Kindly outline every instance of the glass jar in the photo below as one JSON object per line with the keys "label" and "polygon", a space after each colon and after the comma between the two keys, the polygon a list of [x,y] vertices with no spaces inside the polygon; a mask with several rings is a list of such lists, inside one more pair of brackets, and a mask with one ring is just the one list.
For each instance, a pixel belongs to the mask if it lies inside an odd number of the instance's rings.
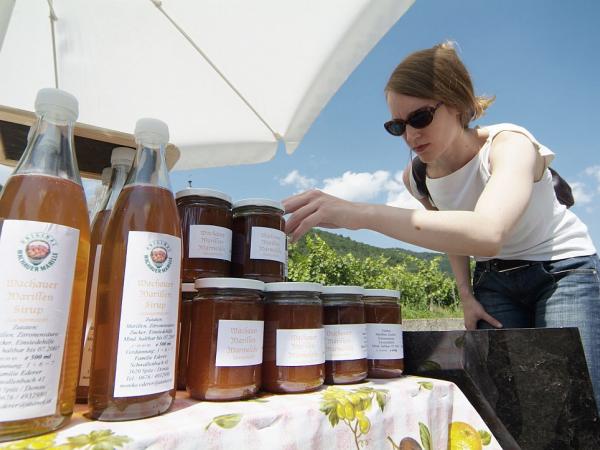
{"label": "glass jar", "polygon": [[264,306],[261,297],[265,284],[256,280],[233,278],[203,278],[194,282],[198,292],[192,303],[192,319],[187,374],[187,390],[194,399],[224,401],[246,399],[255,396],[261,386],[261,374],[264,322]]}
{"label": "glass jar", "polygon": [[257,279],[266,282],[279,282],[284,281],[287,275],[287,243],[284,231],[285,227],[285,222],[283,218],[284,210],[283,205],[279,202],[266,199],[246,199],[233,203],[233,225],[232,274],[237,277]]}
{"label": "glass jar", "polygon": [[180,320],[180,331],[177,380],[177,390],[186,390],[186,375],[189,349],[191,325],[192,301],[196,294],[196,289],[194,283],[182,283],[182,292],[181,296],[182,300],[182,304]]}
{"label": "glass jar", "polygon": [[265,329],[262,374],[262,389],[269,392],[280,393],[297,393],[314,391],[323,384],[325,372],[324,366],[325,358],[322,302],[319,295],[323,287],[317,283],[281,282],[265,284]]}
{"label": "glass jar", "polygon": [[321,296],[323,303],[326,359],[325,366],[326,373],[325,384],[343,384],[356,383],[365,379],[367,375],[367,340],[365,320],[365,310],[362,298],[363,288],[356,286],[325,286]]}
{"label": "glass jar", "polygon": [[403,358],[402,324],[401,308],[399,302],[400,292],[396,290],[376,289],[365,289],[364,294],[365,313],[367,326],[367,340],[368,376],[372,378],[393,378],[401,375],[404,367]]}
{"label": "glass jar", "polygon": [[194,282],[197,278],[212,277],[225,277],[230,275],[232,235],[232,221],[231,198],[227,194],[209,189],[188,188],[177,192],[176,201],[182,228],[183,246],[182,282]]}

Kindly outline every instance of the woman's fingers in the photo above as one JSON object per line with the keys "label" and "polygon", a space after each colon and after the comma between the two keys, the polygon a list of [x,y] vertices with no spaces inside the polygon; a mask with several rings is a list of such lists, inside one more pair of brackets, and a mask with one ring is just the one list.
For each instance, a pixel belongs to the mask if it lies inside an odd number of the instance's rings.
{"label": "woman's fingers", "polygon": [[[306,219],[314,214],[318,207],[318,202],[312,202],[306,204],[298,209],[290,216],[286,222],[286,234],[294,236],[298,234],[298,229],[303,223]],[[298,238],[302,236],[301,233]]]}
{"label": "woman's fingers", "polygon": [[282,201],[284,208],[286,213],[293,213],[300,208],[308,203],[313,199],[317,198],[323,192],[314,189],[287,198]]}
{"label": "woman's fingers", "polygon": [[497,320],[486,312],[484,312],[481,318],[481,319],[485,321],[491,325],[496,328],[502,328],[502,324]]}
{"label": "woman's fingers", "polygon": [[319,211],[315,211],[315,212],[304,218],[290,235],[292,242],[296,242],[307,232],[312,228],[319,225],[319,219],[320,215]]}

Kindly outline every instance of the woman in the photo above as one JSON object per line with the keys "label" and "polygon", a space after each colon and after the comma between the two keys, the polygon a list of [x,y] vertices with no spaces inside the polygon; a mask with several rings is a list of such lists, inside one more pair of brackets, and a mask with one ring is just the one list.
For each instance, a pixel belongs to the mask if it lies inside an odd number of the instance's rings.
{"label": "woman", "polygon": [[[526,129],[510,124],[471,128],[469,122],[480,117],[494,99],[475,96],[470,76],[449,42],[411,54],[394,70],[384,91],[392,118],[384,127],[393,135],[403,137],[418,159],[407,166],[403,175],[405,186],[424,206],[427,210],[410,210],[381,205],[360,204],[346,201],[315,190],[284,199],[285,212],[292,213],[285,229],[295,241],[312,227],[341,227],[351,229],[370,229],[412,244],[448,253],[461,298],[466,328],[579,327],[597,402],[600,406],[600,263],[586,226],[557,200],[548,167],[555,154],[539,143]],[[471,282],[469,256],[474,256],[477,262]],[[425,183],[417,183],[419,165],[424,173]]]}

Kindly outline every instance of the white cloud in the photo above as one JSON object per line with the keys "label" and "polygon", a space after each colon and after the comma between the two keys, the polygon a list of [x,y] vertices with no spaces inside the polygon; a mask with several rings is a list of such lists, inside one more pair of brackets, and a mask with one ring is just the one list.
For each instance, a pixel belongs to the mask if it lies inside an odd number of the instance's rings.
{"label": "white cloud", "polygon": [[306,177],[300,174],[298,170],[293,170],[287,175],[283,178],[279,179],[280,185],[285,186],[291,185],[300,191],[303,191],[315,187],[317,182],[315,179]]}
{"label": "white cloud", "polygon": [[381,193],[386,191],[390,178],[390,173],[386,171],[380,170],[373,173],[366,172],[358,173],[347,171],[341,177],[325,179],[322,190],[327,193],[350,201],[366,201],[374,199]]}
{"label": "white cloud", "polygon": [[424,209],[423,205],[409,193],[402,180],[402,172],[397,172],[394,177],[394,179],[389,181],[387,185],[388,192],[386,204],[391,206],[409,209]]}
{"label": "white cloud", "polygon": [[570,184],[575,201],[575,205],[584,205],[592,202],[594,194],[589,192],[585,184],[577,181],[578,182],[571,182]]}
{"label": "white cloud", "polygon": [[595,178],[597,182],[597,186],[596,190],[600,193],[600,165],[595,165],[589,167],[585,169],[585,174],[587,175]]}

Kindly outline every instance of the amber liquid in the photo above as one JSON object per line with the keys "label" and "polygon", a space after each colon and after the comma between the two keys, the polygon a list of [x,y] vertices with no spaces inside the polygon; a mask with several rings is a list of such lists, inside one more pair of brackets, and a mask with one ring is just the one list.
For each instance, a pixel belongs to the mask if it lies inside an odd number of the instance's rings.
{"label": "amber liquid", "polygon": [[[365,311],[366,323],[402,324],[400,305],[390,302],[373,302],[365,301]],[[368,359],[368,376],[372,378],[391,378],[398,377],[402,374],[404,367],[403,359]]]}
{"label": "amber liquid", "polygon": [[[92,224],[91,230],[90,249],[90,256],[89,260],[87,284],[85,301],[84,318],[82,333],[82,349],[84,349],[86,337],[85,332],[88,320],[92,319],[95,312],[90,310],[90,301],[92,293],[92,281],[94,270],[94,264],[96,260],[97,246],[101,244],[102,240],[110,214],[111,210],[101,210],[96,216]],[[87,403],[88,399],[88,385],[80,385],[82,365],[80,362],[80,374],[78,379],[77,394],[76,399],[78,403]],[[82,351],[81,359],[85,358],[83,350]],[[93,339],[93,331],[91,331],[92,335],[89,339]]]}
{"label": "amber liquid", "polygon": [[295,393],[315,391],[324,383],[324,364],[301,366],[276,366],[276,338],[278,329],[317,329],[322,328],[323,310],[319,301],[313,304],[300,304],[266,303],[265,308],[265,323],[262,374],[262,389],[269,392],[280,393]]}
{"label": "amber liquid", "polygon": [[[326,384],[347,384],[360,382],[366,378],[368,369],[367,360],[365,357],[364,359],[333,361],[326,360],[325,365],[325,370],[326,374],[325,381]],[[324,303],[323,309],[324,313],[323,325],[353,324],[358,324],[365,323],[365,313],[363,304],[350,305],[328,304]]]}
{"label": "amber liquid", "polygon": [[57,429],[69,418],[73,411],[78,375],[84,307],[84,297],[86,287],[90,232],[86,202],[83,188],[77,183],[57,177],[31,174],[11,176],[2,192],[0,200],[0,218],[7,219],[39,221],[58,224],[75,228],[80,230],[73,287],[60,378],[57,409],[54,415],[38,418],[4,422],[0,423],[0,441],[11,440],[44,433]]}
{"label": "amber liquid", "polygon": [[129,231],[144,231],[168,234],[181,237],[178,215],[173,195],[169,190],[155,186],[133,185],[124,188],[119,196],[108,223],[102,249],[98,285],[94,345],[89,393],[90,417],[102,420],[129,420],[152,416],[165,412],[174,403],[175,389],[156,394],[117,398],[113,397],[117,358],[127,244]]}
{"label": "amber liquid", "polygon": [[177,201],[181,222],[183,246],[182,279],[183,282],[194,282],[197,278],[214,277],[225,277],[230,275],[231,267],[231,261],[213,258],[189,258],[190,225],[210,225],[222,227],[232,230],[232,215],[230,203],[219,199],[211,199],[203,201],[199,196],[193,196],[190,198],[182,198]]}
{"label": "amber liquid", "polygon": [[285,264],[278,261],[250,258],[251,244],[251,237],[252,227],[260,227],[271,228],[282,231],[285,229],[285,221],[281,215],[271,212],[257,213],[248,214],[234,214],[233,225],[232,260],[232,276],[236,277],[256,279],[265,282],[280,282],[285,281]]}
{"label": "amber liquid", "polygon": [[262,321],[264,316],[263,306],[258,295],[253,295],[248,298],[234,297],[220,298],[216,296],[211,299],[206,298],[194,300],[192,308],[192,325],[187,373],[187,390],[193,398],[204,400],[224,401],[245,399],[255,396],[261,385],[261,365],[226,367],[219,367],[215,366],[217,346],[219,320],[251,320]]}
{"label": "amber liquid", "polygon": [[[178,361],[177,382],[177,390],[185,390],[187,382],[187,369],[189,349],[191,326],[192,300],[185,299],[182,303],[181,316],[180,337]],[[194,293],[184,293],[189,294],[193,297]]]}

